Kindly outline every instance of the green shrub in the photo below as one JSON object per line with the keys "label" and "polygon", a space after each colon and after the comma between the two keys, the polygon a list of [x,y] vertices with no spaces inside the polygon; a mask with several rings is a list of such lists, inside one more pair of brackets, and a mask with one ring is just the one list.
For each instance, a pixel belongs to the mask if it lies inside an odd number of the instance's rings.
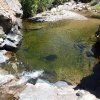
{"label": "green shrub", "polygon": [[56,5],[62,4],[62,3],[70,1],[71,0],[54,0],[53,4]]}
{"label": "green shrub", "polygon": [[98,0],[92,0],[90,4],[91,6],[95,6],[96,4],[100,3],[100,1]]}
{"label": "green shrub", "polygon": [[92,0],[90,4],[92,7],[92,9],[96,10],[100,10],[100,1],[98,0]]}
{"label": "green shrub", "polygon": [[22,7],[23,11],[23,15],[24,13],[23,17],[28,17],[32,16],[33,12],[33,8],[35,11],[33,4],[34,6],[34,1],[32,0],[21,0]]}
{"label": "green shrub", "polygon": [[96,4],[96,5],[92,7],[92,9],[99,10],[100,10],[100,4]]}
{"label": "green shrub", "polygon": [[24,14],[23,17],[28,18],[26,17],[30,17],[39,12],[41,12],[45,10],[46,10],[52,6],[50,5],[58,5],[64,3],[62,2],[66,2],[70,0],[20,0],[21,4],[22,4],[23,14]]}
{"label": "green shrub", "polygon": [[48,9],[52,4],[53,0],[39,0],[38,5],[37,13],[38,12],[40,12]]}
{"label": "green shrub", "polygon": [[21,0],[22,7],[24,15],[22,16],[24,17],[28,17],[32,16],[38,12],[44,11],[44,10],[48,9],[51,5],[53,1],[54,0]]}
{"label": "green shrub", "polygon": [[92,6],[96,5],[97,4],[96,0],[92,0],[90,4]]}

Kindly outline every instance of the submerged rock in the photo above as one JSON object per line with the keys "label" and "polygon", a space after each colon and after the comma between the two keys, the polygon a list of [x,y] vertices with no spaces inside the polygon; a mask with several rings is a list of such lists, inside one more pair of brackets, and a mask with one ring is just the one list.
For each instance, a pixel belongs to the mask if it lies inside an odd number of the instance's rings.
{"label": "submerged rock", "polygon": [[86,48],[86,45],[80,42],[75,44],[74,43],[74,47],[78,49],[83,50]]}
{"label": "submerged rock", "polygon": [[48,61],[53,61],[57,59],[57,55],[49,55],[44,58]]}
{"label": "submerged rock", "polygon": [[94,57],[94,53],[91,51],[87,51],[86,54],[87,57]]}

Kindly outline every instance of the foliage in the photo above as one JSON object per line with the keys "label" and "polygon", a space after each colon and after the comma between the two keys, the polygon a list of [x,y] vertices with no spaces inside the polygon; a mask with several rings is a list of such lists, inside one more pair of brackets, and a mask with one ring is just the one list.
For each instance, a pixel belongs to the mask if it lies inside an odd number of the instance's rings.
{"label": "foliage", "polygon": [[98,0],[92,0],[90,5],[93,6],[97,5],[96,4],[100,3],[100,1]]}
{"label": "foliage", "polygon": [[98,0],[92,0],[90,5],[92,6],[92,9],[96,10],[100,10],[100,1]]}
{"label": "foliage", "polygon": [[23,18],[24,17],[29,17],[37,13],[38,12],[44,11],[44,10],[48,9],[51,5],[53,1],[54,0],[21,0],[22,7],[24,14]]}
{"label": "foliage", "polygon": [[33,0],[21,0],[22,7],[24,15],[24,17],[27,17],[32,16],[32,11],[34,8],[33,9],[32,4],[34,4]]}
{"label": "foliage", "polygon": [[62,3],[70,1],[71,0],[54,0],[53,4],[56,5],[62,4]]}
{"label": "foliage", "polygon": [[52,5],[55,6],[53,5],[58,5],[64,2],[70,1],[68,0],[20,0],[22,5],[23,13],[24,11],[24,16],[22,17],[26,17],[24,18],[29,17],[39,12],[41,12],[48,9],[49,7],[50,9]]}
{"label": "foliage", "polygon": [[96,4],[96,5],[92,7],[92,8],[96,10],[100,10],[100,4]]}
{"label": "foliage", "polygon": [[37,12],[40,12],[48,9],[52,4],[53,0],[39,0],[38,3],[38,7]]}

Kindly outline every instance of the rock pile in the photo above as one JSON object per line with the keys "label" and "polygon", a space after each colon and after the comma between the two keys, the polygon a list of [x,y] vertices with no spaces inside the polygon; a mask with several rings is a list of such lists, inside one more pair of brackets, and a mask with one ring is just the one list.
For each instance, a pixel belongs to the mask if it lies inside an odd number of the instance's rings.
{"label": "rock pile", "polygon": [[21,9],[21,6],[18,0],[0,0],[0,51],[1,49],[0,54],[0,63],[4,62],[9,58],[5,57],[4,49],[5,50],[7,50],[8,51],[13,49],[14,51],[17,47],[18,48],[20,41],[21,43],[22,35],[20,31],[21,26],[22,27],[21,23],[21,19],[20,18],[22,17],[22,13],[23,13]]}
{"label": "rock pile", "polygon": [[73,1],[71,2],[67,2],[62,5],[61,5],[57,7],[61,9],[63,6],[63,10],[64,9],[72,11],[84,11],[82,12],[91,10],[91,8],[88,4],[79,2],[77,3]]}
{"label": "rock pile", "polygon": [[80,3],[76,4],[75,2],[68,2],[66,3],[62,4],[64,5],[60,5],[51,9],[52,10],[41,12],[43,13],[40,13],[35,16],[29,19],[32,19],[34,21],[56,21],[64,19],[68,19],[81,20],[87,20],[87,18],[77,13],[73,12],[74,11],[83,11],[83,12],[91,10],[91,9],[88,4]]}
{"label": "rock pile", "polygon": [[75,86],[73,86],[69,84],[68,83],[63,81],[59,81],[55,83],[51,83],[48,81],[44,80],[38,77],[41,77],[43,75],[43,71],[37,71],[33,72],[25,72],[20,75],[19,74],[19,79],[12,75],[0,75],[0,100],[8,100],[7,97],[10,98],[14,98],[10,100],[14,100],[18,99],[16,100],[100,100],[100,99],[97,98],[92,94],[87,91],[78,89],[79,90],[74,90]]}

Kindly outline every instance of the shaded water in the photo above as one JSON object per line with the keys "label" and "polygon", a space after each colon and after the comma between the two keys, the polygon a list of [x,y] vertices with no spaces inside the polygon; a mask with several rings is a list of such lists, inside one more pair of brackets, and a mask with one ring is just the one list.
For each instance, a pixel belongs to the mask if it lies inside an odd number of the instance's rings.
{"label": "shaded water", "polygon": [[27,65],[29,70],[38,69],[44,69],[46,75],[44,77],[51,81],[64,80],[68,81],[72,83],[79,83],[80,79],[82,79],[82,77],[89,75],[91,72],[92,74],[92,69],[95,64],[95,60],[90,51],[92,46],[95,42],[95,33],[97,29],[99,24],[100,24],[100,20],[98,19],[90,19],[86,21],[62,20],[64,21],[62,21],[51,23],[52,22],[46,23],[35,23],[24,21],[23,24],[23,31],[24,37],[22,45],[20,49],[17,54],[18,58],[26,64],[24,65]]}

